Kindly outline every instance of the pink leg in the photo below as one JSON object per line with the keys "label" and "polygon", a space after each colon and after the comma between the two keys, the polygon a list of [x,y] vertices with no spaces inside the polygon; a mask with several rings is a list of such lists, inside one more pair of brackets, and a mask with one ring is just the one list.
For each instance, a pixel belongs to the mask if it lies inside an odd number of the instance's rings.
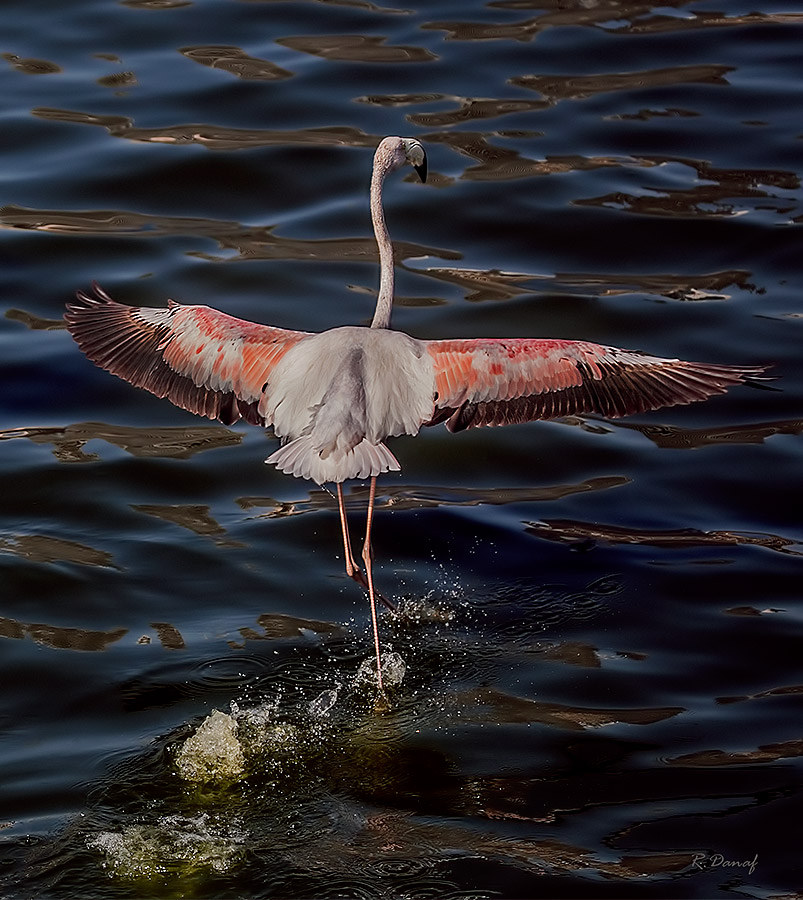
{"label": "pink leg", "polygon": [[[345,566],[347,575],[353,579],[371,594],[371,589],[364,573],[355,560],[352,552],[341,482],[336,484],[344,549]],[[380,600],[390,611],[395,611],[395,606],[378,592],[374,592],[374,596]],[[372,493],[371,506],[371,512],[373,505],[373,495]]]}
{"label": "pink leg", "polygon": [[365,542],[363,548],[362,556],[365,566],[367,577],[376,655],[378,684],[380,692],[384,693],[381,668],[381,658],[378,628],[378,622],[375,595],[373,586],[372,569],[371,534],[376,487],[376,476],[372,476],[371,480],[366,525]]}
{"label": "pink leg", "polygon": [[344,546],[344,554],[346,571],[347,575],[362,583],[362,573],[355,561],[353,555],[351,548],[349,531],[347,521],[341,482],[337,484],[337,491],[339,510]]}

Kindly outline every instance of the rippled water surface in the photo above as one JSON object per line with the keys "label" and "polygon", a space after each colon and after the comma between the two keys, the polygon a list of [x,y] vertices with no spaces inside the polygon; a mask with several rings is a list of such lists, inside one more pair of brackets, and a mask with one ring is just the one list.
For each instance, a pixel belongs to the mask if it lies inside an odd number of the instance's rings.
{"label": "rippled water surface", "polygon": [[[1,394],[0,413],[0,709],[0,897],[249,897],[791,897],[800,884],[802,545],[801,525],[803,6],[790,2],[507,0],[406,4],[224,0],[5,0],[0,45]],[[413,134],[427,147],[431,177],[423,186],[410,171],[387,182],[386,208],[397,257],[396,327],[422,338],[491,336],[580,338],[707,362],[773,366],[772,390],[741,386],[705,403],[611,421],[592,416],[451,435],[440,427],[391,443],[404,471],[380,478],[374,542],[379,589],[399,607],[380,621],[392,687],[388,710],[374,710],[369,604],[344,572],[333,496],[262,464],[277,442],[258,428],[208,423],[116,379],[86,361],[61,324],[65,302],[95,279],[123,303],[160,306],[170,297],[305,331],[370,321],[378,276],[366,193],[373,149],[383,134]],[[361,532],[368,487],[348,486],[353,529]]]}

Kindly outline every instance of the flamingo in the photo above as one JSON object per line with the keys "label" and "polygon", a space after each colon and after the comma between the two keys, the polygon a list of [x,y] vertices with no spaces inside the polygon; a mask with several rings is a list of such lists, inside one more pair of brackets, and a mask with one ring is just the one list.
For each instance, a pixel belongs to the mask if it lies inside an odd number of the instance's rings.
{"label": "flamingo", "polygon": [[[265,460],[286,474],[336,486],[346,573],[367,590],[370,604],[379,693],[384,694],[376,599],[385,600],[374,588],[371,541],[377,476],[402,468],[384,440],[403,434],[416,435],[422,427],[443,422],[451,433],[478,426],[498,426],[584,413],[615,417],[701,400],[759,376],[764,368],[681,361],[584,341],[527,338],[501,339],[420,340],[390,328],[394,291],[393,249],[385,222],[382,193],[385,177],[409,163],[425,182],[427,162],[424,147],[415,137],[384,137],[375,152],[370,190],[370,208],[380,261],[380,284],[371,327],[347,325],[314,334],[241,320],[206,306],[183,305],[169,299],[166,309],[120,305],[94,282],[92,295],[79,291],[64,316],[70,333],[87,357],[102,368],[189,411],[230,425],[240,419],[259,426],[272,425],[282,445]],[[370,479],[361,569],[352,551],[342,489],[344,480]]]}

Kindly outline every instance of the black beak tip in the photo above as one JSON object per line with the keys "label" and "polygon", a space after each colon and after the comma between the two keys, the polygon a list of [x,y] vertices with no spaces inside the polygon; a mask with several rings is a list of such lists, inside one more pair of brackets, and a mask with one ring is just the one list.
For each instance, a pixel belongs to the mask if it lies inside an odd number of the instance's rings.
{"label": "black beak tip", "polygon": [[426,158],[422,164],[414,167],[420,178],[421,182],[426,182],[427,174],[427,163]]}

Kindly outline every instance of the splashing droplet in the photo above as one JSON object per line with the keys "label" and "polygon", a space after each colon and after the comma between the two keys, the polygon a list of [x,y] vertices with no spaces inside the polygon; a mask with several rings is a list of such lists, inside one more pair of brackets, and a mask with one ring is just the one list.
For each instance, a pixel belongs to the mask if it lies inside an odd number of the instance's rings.
{"label": "splashing droplet", "polygon": [[309,711],[310,715],[316,718],[322,718],[327,715],[332,708],[336,704],[338,697],[338,689],[334,688],[321,692],[309,705]]}
{"label": "splashing droplet", "polygon": [[[406,665],[402,657],[396,651],[389,651],[382,654],[382,675],[385,688],[394,688],[399,686],[403,681],[406,671]],[[355,678],[355,682],[368,681],[378,686],[378,682],[375,659],[371,657],[363,661],[357,671]]]}

